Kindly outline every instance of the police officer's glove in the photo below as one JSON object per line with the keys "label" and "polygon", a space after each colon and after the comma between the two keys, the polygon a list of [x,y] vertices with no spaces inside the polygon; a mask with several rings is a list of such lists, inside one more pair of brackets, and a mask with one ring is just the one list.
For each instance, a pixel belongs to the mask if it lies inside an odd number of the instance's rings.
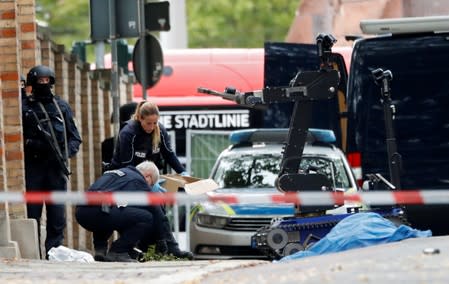
{"label": "police officer's glove", "polygon": [[152,187],[152,190],[150,191],[157,193],[164,193],[168,191],[163,187],[160,185],[165,182],[165,179],[161,180],[163,181],[159,180],[158,179],[158,183],[157,181]]}
{"label": "police officer's glove", "polygon": [[186,171],[184,171],[179,174],[182,176],[190,177],[190,174]]}
{"label": "police officer's glove", "polygon": [[50,150],[50,146],[49,146],[47,141],[43,141],[40,139],[26,139],[25,143],[25,147],[30,150],[34,152],[41,153],[45,153],[49,151]]}

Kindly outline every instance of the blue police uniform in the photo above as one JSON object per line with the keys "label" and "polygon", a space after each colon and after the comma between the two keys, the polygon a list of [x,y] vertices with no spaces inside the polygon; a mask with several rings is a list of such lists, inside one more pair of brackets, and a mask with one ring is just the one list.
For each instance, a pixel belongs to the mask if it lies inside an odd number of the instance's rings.
{"label": "blue police uniform", "polygon": [[[68,103],[58,97],[53,95],[51,91],[51,86],[54,82],[54,72],[46,66],[33,67],[28,75],[27,84],[34,86],[32,96],[22,98],[22,115],[24,142],[26,191],[67,191],[67,176],[64,172],[62,166],[69,158],[74,156],[78,151],[82,141],[76,126],[71,109]],[[52,248],[62,244],[64,236],[64,229],[66,225],[65,206],[60,204],[52,205],[47,203],[46,208],[47,218],[45,247],[47,252]],[[40,219],[42,214],[43,204],[27,204],[27,210],[28,218],[33,218],[37,220],[38,228],[40,228]],[[60,151],[60,163],[57,162],[57,155],[41,130],[52,133],[53,143]],[[36,84],[36,78],[40,76],[50,76],[52,84]],[[38,119],[41,123],[42,130],[38,125]]]}
{"label": "blue police uniform", "polygon": [[[182,173],[186,171],[171,148],[167,131],[163,125],[158,123],[161,136],[161,141],[157,147],[153,147],[151,134],[144,131],[139,121],[132,119],[125,122],[123,127],[120,131],[118,140],[111,163],[111,168],[119,168],[131,165],[135,166],[140,163],[147,160],[154,162],[160,170],[162,167],[161,162],[161,157],[178,173]],[[178,244],[171,231],[170,224],[168,219],[162,206],[155,206],[164,214],[158,218],[154,216],[153,221],[159,220],[162,225],[158,233],[146,236],[140,240],[139,248],[144,251],[148,250],[148,245],[157,241],[155,250],[164,254],[171,253],[177,257],[188,258],[192,259],[193,255],[189,252],[181,251]]]}
{"label": "blue police uniform", "polygon": [[162,166],[161,156],[177,173],[181,173],[185,171],[185,169],[181,164],[171,147],[169,140],[168,132],[162,124],[158,123],[161,135],[161,143],[154,148],[152,144],[151,134],[145,132],[138,121],[131,119],[126,122],[119,134],[118,142],[116,146],[112,160],[112,168],[118,168],[130,165],[136,165],[146,160],[153,161],[161,170]]}
{"label": "blue police uniform", "polygon": [[[78,206],[76,210],[76,218],[79,224],[84,228],[93,233],[93,242],[96,254],[94,259],[98,261],[103,261],[106,255],[108,243],[108,239],[111,237],[114,230],[118,230],[120,238],[113,242],[109,251],[117,253],[129,253],[143,235],[151,231],[153,227],[153,215],[147,210],[130,206],[122,207],[112,206],[106,210],[99,206],[82,207]],[[99,255],[101,251],[102,256]]]}
{"label": "blue police uniform", "polygon": [[[78,222],[81,226],[93,233],[93,238],[94,246],[96,251],[106,251],[108,238],[109,239],[115,229],[120,233],[120,238],[113,242],[109,251],[117,253],[128,253],[143,239],[149,238],[166,234],[165,230],[163,226],[163,222],[168,222],[167,218],[163,213],[160,206],[130,206],[105,205],[101,206],[77,206],[75,215]],[[107,171],[98,179],[91,186],[88,191],[101,192],[123,192],[142,191],[151,192],[152,188],[148,184],[143,175],[133,166],[126,166],[128,167]]]}

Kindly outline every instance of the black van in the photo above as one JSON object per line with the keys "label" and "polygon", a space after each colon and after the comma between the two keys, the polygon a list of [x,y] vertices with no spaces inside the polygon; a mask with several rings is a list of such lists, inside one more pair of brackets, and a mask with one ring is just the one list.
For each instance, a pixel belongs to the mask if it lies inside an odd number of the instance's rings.
{"label": "black van", "polygon": [[[400,28],[401,33],[395,33],[396,28],[379,25],[380,30],[393,31],[393,34],[372,37],[358,40],[354,43],[347,90],[348,115],[347,150],[348,158],[354,167],[359,168],[363,174],[379,173],[388,179],[389,173],[386,144],[383,108],[380,99],[380,87],[376,85],[371,72],[378,68],[391,71],[393,75],[391,83],[391,96],[395,109],[394,125],[398,151],[402,157],[401,185],[403,189],[427,190],[432,189],[449,189],[449,32],[434,33],[432,29],[428,33],[421,25],[413,25],[412,19],[408,19]],[[434,235],[449,235],[449,220],[446,216],[449,211],[449,205],[427,206],[406,206],[408,218],[413,228],[424,229],[431,229]],[[403,33],[408,24],[421,29],[419,33]],[[442,19],[438,17],[440,25]]]}

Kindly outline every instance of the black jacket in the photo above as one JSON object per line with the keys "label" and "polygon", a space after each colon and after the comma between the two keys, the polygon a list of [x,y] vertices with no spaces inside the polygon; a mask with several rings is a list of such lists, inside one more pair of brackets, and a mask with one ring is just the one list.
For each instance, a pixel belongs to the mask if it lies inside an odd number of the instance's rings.
{"label": "black jacket", "polygon": [[151,192],[151,188],[146,181],[143,175],[133,166],[127,166],[127,167],[114,170],[107,171],[99,178],[89,187],[88,191],[103,192],[113,192],[122,191],[126,192],[137,191],[144,191]]}
{"label": "black jacket", "polygon": [[[51,160],[54,156],[49,153],[51,150],[42,132],[39,128],[33,112],[36,114],[39,120],[45,120],[45,116],[37,101],[33,99],[33,96],[22,99],[23,136],[24,134],[25,156],[26,159],[36,159],[47,158]],[[51,100],[41,101],[51,121],[56,138],[63,157],[65,157],[64,124],[65,124],[67,139],[67,150],[69,158],[74,156],[79,150],[82,141],[74,120],[72,111],[68,103],[56,96],[54,98],[60,109],[63,117],[62,118],[53,101]],[[40,122],[46,128],[45,131],[50,132],[50,130],[45,122]]]}
{"label": "black jacket", "polygon": [[161,136],[161,141],[154,151],[153,150],[151,135],[145,132],[138,121],[132,119],[126,122],[124,126],[120,131],[118,140],[112,160],[112,164],[113,168],[120,168],[129,165],[135,166],[146,160],[153,161],[160,169],[162,166],[162,157],[178,174],[186,170],[183,167],[171,147],[167,131],[163,125],[159,123],[159,125]]}

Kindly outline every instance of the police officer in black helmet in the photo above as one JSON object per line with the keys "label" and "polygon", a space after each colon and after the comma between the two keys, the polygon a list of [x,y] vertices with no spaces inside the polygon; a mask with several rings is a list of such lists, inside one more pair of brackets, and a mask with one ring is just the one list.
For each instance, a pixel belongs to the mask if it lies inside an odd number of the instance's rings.
{"label": "police officer in black helmet", "polygon": [[[78,152],[81,142],[81,138],[74,121],[72,110],[67,102],[54,95],[52,90],[55,83],[55,72],[47,66],[39,65],[30,69],[27,75],[26,85],[32,87],[31,94],[22,99],[22,110],[25,162],[26,192],[41,191],[66,191],[69,174],[68,160]],[[66,225],[65,206],[60,204],[46,204],[46,210],[47,216],[45,248],[47,258],[49,250],[62,244],[64,237],[63,233]],[[36,219],[39,233],[43,204],[27,204],[27,210],[28,218]]]}

